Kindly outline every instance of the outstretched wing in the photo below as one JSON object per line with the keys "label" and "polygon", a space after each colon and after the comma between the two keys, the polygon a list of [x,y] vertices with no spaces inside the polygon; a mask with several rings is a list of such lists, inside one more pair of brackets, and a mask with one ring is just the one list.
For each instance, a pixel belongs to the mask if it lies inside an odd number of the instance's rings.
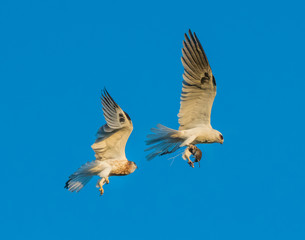
{"label": "outstretched wing", "polygon": [[207,58],[203,49],[195,33],[194,34],[189,30],[190,39],[185,33],[185,41],[183,41],[182,58],[182,63],[184,67],[182,94],[181,95],[180,110],[178,115],[180,127],[179,130],[183,130],[205,125],[210,125],[211,110],[216,93],[216,82]]}
{"label": "outstretched wing", "polygon": [[117,160],[122,160],[126,159],[125,152],[125,147],[128,139],[133,129],[132,122],[128,114],[123,111],[119,106],[112,98],[109,94],[105,88],[102,94],[101,101],[102,103],[104,116],[106,120],[107,124],[104,125],[98,130],[96,142],[91,146],[95,152],[95,156],[97,160],[110,160],[108,159]]}

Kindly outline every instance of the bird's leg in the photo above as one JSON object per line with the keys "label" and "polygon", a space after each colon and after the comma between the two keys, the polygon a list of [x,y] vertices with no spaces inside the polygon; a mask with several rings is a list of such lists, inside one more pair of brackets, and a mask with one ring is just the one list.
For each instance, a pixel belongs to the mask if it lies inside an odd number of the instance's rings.
{"label": "bird's leg", "polygon": [[103,178],[105,179],[106,184],[109,184],[109,178],[107,177]]}
{"label": "bird's leg", "polygon": [[99,192],[100,190],[100,195],[102,196],[104,192],[103,186],[105,183],[105,178],[103,178],[98,182],[99,188],[100,186]]}
{"label": "bird's leg", "polygon": [[190,167],[194,168],[194,164],[191,160],[189,155],[187,154],[184,156],[187,158],[187,162],[190,166]]}
{"label": "bird's leg", "polygon": [[184,153],[182,157],[185,161],[187,159],[188,160],[188,164],[192,167],[194,168],[194,164],[193,163],[190,159],[190,157],[191,153],[189,148],[190,147],[186,148]]}
{"label": "bird's leg", "polygon": [[194,163],[190,160],[189,156],[187,156],[189,166],[190,165],[193,169],[194,167]]}

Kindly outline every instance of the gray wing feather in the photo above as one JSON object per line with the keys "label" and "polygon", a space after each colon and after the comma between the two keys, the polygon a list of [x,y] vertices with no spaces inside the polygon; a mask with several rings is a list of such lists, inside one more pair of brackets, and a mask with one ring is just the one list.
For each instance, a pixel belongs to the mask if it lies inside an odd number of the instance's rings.
{"label": "gray wing feather", "polygon": [[180,107],[180,110],[178,116],[179,118],[180,130],[187,129],[202,125],[210,125],[210,119],[211,111],[216,92],[216,83],[212,71],[205,53],[195,33],[194,34],[189,30],[189,37],[185,33],[185,41],[183,41],[182,58],[181,58],[184,68],[182,88]]}
{"label": "gray wing feather", "polygon": [[133,126],[130,118],[128,114],[124,112],[108,93],[106,89],[103,90],[101,99],[104,116],[107,123],[100,128],[97,133],[97,138],[95,142],[91,147],[95,151],[97,160],[113,159],[117,159],[121,160],[126,159],[125,152],[125,147],[128,139],[133,129]]}

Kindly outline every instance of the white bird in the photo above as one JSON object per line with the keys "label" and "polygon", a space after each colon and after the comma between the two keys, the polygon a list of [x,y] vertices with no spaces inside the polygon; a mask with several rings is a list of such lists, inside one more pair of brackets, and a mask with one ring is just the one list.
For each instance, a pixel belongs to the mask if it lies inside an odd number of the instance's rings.
{"label": "white bird", "polygon": [[101,99],[105,119],[107,123],[100,128],[97,133],[97,138],[94,144],[91,146],[95,153],[96,161],[88,162],[80,167],[76,172],[71,175],[66,183],[65,188],[72,192],[74,191],[78,192],[89,182],[92,177],[96,175],[102,178],[97,182],[97,187],[100,187],[100,194],[104,194],[103,186],[106,182],[108,185],[110,176],[123,176],[134,172],[137,167],[135,163],[131,161],[128,161],[125,155],[125,147],[128,139],[133,129],[133,125],[129,115],[120,108],[105,89]]}
{"label": "white bird", "polygon": [[181,98],[179,115],[178,113],[180,127],[179,130],[171,129],[160,124],[157,125],[158,128],[152,128],[151,130],[154,134],[147,135],[148,139],[146,141],[147,145],[154,145],[145,150],[148,151],[153,150],[147,157],[148,161],[154,158],[154,157],[174,152],[181,147],[188,146],[187,150],[195,144],[206,143],[224,143],[223,135],[218,131],[212,128],[210,121],[211,111],[214,99],[216,95],[216,82],[207,58],[203,49],[195,33],[194,34],[189,30],[190,39],[185,33],[185,41],[183,41],[182,55],[182,62],[184,69]]}

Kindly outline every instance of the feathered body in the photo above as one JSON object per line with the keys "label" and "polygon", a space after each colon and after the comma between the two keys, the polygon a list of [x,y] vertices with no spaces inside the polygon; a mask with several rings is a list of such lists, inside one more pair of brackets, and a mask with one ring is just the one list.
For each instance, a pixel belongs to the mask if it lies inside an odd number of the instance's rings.
{"label": "feathered body", "polygon": [[111,166],[111,170],[109,174],[109,178],[111,176],[123,176],[128,175],[132,173],[136,170],[137,167],[134,162],[126,160],[106,160],[105,163],[109,166]]}
{"label": "feathered body", "polygon": [[149,151],[153,151],[147,155],[147,159],[149,160],[159,155],[162,155],[174,152],[181,147],[204,143],[223,143],[223,137],[220,132],[212,128],[210,121],[211,111],[214,99],[216,95],[216,81],[204,51],[195,33],[189,32],[189,38],[185,33],[185,41],[183,41],[182,58],[182,63],[184,67],[181,98],[179,115],[178,113],[180,127],[179,130],[171,129],[160,124],[157,125],[158,128],[150,129],[154,134],[148,134],[147,145],[154,145],[145,150]]}

